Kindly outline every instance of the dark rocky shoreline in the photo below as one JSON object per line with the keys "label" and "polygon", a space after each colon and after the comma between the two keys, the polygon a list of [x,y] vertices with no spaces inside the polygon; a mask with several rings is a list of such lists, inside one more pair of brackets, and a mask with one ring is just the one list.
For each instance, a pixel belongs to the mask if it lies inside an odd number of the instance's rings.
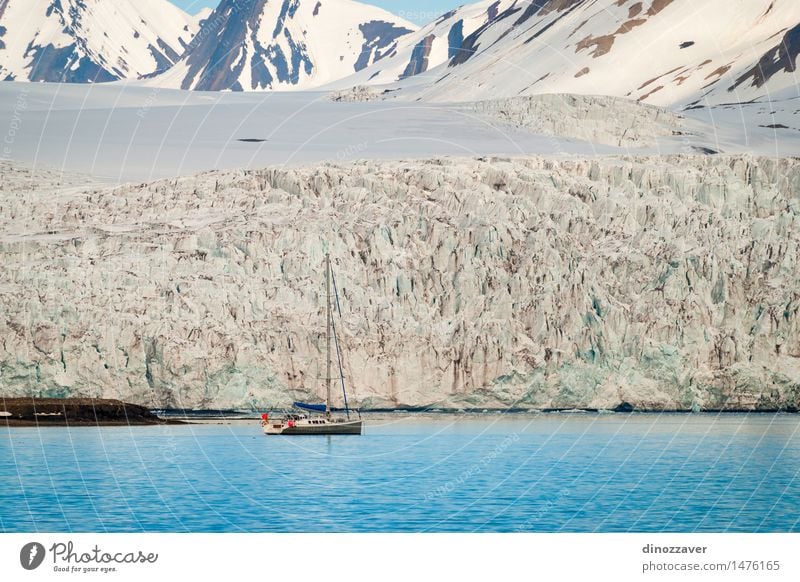
{"label": "dark rocky shoreline", "polygon": [[159,418],[146,407],[112,399],[70,398],[40,398],[24,397],[22,398],[0,398],[0,426],[19,427],[48,426],[139,426],[174,424],[185,424],[183,421]]}
{"label": "dark rocky shoreline", "polygon": [[[161,409],[154,411],[143,406],[112,399],[70,398],[42,398],[24,397],[0,398],[0,426],[15,427],[80,426],[146,426],[191,424],[192,422],[219,418],[230,420],[234,417],[246,420],[257,417],[256,412],[248,413],[231,410],[179,410]],[[798,413],[797,408],[767,409],[752,409],[736,408],[691,410],[687,409],[643,409],[624,403],[614,409],[604,410],[593,408],[548,408],[540,409],[511,407],[503,409],[493,408],[402,407],[398,408],[375,408],[361,409],[361,413],[373,413],[486,414],[565,413],[643,413],[648,414],[671,413],[691,413],[695,412],[723,414],[736,413]]]}
{"label": "dark rocky shoreline", "polygon": [[[778,408],[752,408],[738,407],[716,408],[703,408],[696,410],[688,408],[672,408],[636,407],[629,403],[622,403],[615,408],[605,409],[586,407],[559,407],[537,408],[509,406],[504,408],[492,407],[453,407],[431,406],[409,407],[377,407],[351,408],[350,411],[365,414],[387,414],[398,413],[421,414],[522,414],[545,413],[610,413],[623,414],[627,413],[650,414],[765,414],[785,413],[790,414],[798,413],[798,409],[793,406]],[[265,409],[248,411],[232,409],[157,409],[158,414],[165,418],[200,419],[231,419],[237,417],[242,420],[258,418]],[[334,412],[344,412],[342,408],[333,408]]]}
{"label": "dark rocky shoreline", "polygon": [[798,413],[798,409],[794,407],[778,408],[704,408],[696,411],[691,409],[679,408],[665,408],[661,409],[649,408],[634,408],[630,410],[617,408],[613,409],[583,408],[489,408],[485,407],[473,408],[448,408],[405,407],[401,408],[379,408],[361,409],[360,413],[394,413],[392,412],[448,414],[468,413],[472,414],[485,413],[507,413],[511,414],[542,413],[610,413],[623,414],[627,413],[648,414],[765,414],[785,413],[792,414]]}

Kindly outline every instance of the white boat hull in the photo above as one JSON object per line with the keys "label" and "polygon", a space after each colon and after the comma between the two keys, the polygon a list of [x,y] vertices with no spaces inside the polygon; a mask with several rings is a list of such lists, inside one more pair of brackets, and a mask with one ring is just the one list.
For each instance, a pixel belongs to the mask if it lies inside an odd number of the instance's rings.
{"label": "white boat hull", "polygon": [[330,420],[316,421],[303,419],[292,423],[284,422],[272,422],[268,421],[264,423],[263,430],[265,435],[336,435],[343,434],[360,435],[362,431],[363,420]]}

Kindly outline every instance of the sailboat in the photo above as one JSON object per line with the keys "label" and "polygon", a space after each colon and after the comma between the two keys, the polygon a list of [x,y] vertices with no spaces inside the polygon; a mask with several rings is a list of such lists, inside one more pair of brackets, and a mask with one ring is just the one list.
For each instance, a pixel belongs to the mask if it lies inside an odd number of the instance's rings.
{"label": "sailboat", "polygon": [[[362,418],[351,418],[347,402],[347,397],[340,350],[332,312],[331,295],[331,285],[332,279],[336,295],[336,302],[338,311],[338,293],[332,273],[329,254],[325,254],[326,303],[326,400],[324,404],[310,404],[295,402],[294,407],[303,412],[291,413],[276,417],[272,417],[267,413],[262,414],[261,424],[265,435],[309,435],[362,434]],[[331,341],[333,337],[344,400],[344,416],[332,408],[331,403],[332,380],[331,371]]]}

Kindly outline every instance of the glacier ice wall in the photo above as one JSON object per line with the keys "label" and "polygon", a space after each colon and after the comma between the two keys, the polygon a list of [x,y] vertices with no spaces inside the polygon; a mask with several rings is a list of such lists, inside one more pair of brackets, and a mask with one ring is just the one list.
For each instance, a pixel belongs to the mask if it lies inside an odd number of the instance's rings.
{"label": "glacier ice wall", "polygon": [[352,164],[212,173],[108,189],[2,164],[0,188],[0,391],[7,395],[30,394],[116,397],[152,406],[235,407],[287,405],[292,399],[321,397],[324,367],[323,255],[330,250],[338,280],[343,318],[339,323],[351,399],[364,406],[405,406],[611,408],[625,401],[643,409],[764,409],[797,407],[800,402],[800,164],[799,160],[719,156],[672,156],[581,159],[499,158],[356,162]]}

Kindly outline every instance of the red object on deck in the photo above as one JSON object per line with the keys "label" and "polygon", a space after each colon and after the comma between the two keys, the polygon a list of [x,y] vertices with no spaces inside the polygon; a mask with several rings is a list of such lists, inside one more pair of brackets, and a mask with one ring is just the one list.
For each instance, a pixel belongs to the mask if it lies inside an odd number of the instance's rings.
{"label": "red object on deck", "polygon": [[291,428],[295,426],[295,422],[293,420],[289,420],[288,423],[287,422],[289,428]]}
{"label": "red object on deck", "polygon": [[262,420],[267,421],[268,419],[268,413],[263,413],[261,416],[261,418]]}

